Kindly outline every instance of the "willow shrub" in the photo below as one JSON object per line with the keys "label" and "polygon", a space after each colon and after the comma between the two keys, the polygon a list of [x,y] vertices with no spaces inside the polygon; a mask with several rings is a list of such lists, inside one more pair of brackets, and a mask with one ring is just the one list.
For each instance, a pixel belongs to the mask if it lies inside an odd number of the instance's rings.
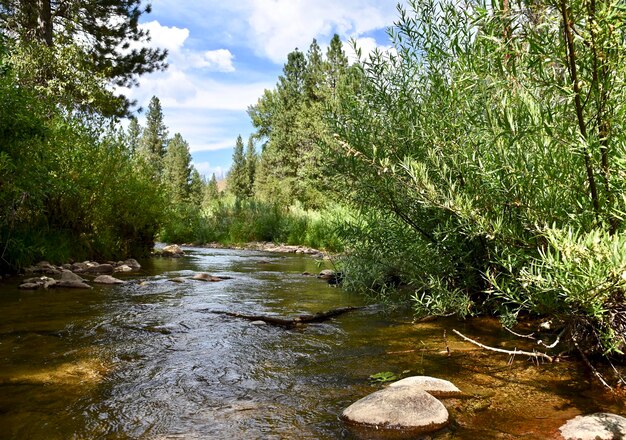
{"label": "willow shrub", "polygon": [[[361,267],[351,275],[371,287],[381,283],[371,272],[399,273],[419,312],[497,313],[510,326],[521,312],[557,316],[573,340],[584,339],[588,348],[608,352],[623,350],[625,342],[616,337],[624,322],[624,308],[614,307],[624,288],[614,277],[623,272],[621,255],[626,249],[615,244],[623,230],[624,141],[623,124],[625,106],[624,9],[616,4],[563,0],[559,3],[521,3],[505,8],[480,0],[460,1],[410,0],[410,11],[399,8],[399,20],[390,31],[394,49],[362,60],[363,78],[358,93],[343,95],[331,121],[338,141],[327,146],[335,160],[332,167],[344,180],[337,192],[368,220],[356,233],[348,231],[349,253],[347,267]],[[572,244],[584,248],[590,237],[596,237],[594,252],[579,252],[582,269],[600,253],[613,256],[598,260],[594,271],[570,271],[570,261],[553,257]],[[600,285],[609,289],[603,295],[571,286]]]}

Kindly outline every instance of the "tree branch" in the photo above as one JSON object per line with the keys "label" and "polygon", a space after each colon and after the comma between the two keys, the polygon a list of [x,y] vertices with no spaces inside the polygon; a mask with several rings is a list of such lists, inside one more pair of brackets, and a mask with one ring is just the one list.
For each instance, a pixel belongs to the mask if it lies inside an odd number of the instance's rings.
{"label": "tree branch", "polygon": [[457,335],[467,342],[468,342],[486,350],[497,352],[514,356],[517,355],[522,355],[531,357],[536,359],[541,358],[546,360],[550,362],[554,362],[554,358],[544,353],[540,352],[530,352],[518,350],[516,349],[512,350],[508,350],[492,347],[487,346],[465,336],[456,330],[454,328],[452,331]]}

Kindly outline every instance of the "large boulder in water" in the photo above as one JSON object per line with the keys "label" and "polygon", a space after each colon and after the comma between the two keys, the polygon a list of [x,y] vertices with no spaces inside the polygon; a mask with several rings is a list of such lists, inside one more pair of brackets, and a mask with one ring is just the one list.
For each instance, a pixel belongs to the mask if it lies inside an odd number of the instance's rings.
{"label": "large boulder in water", "polygon": [[184,256],[184,252],[181,247],[175,244],[174,245],[170,245],[166,246],[161,250],[161,254],[162,256],[178,258]]}
{"label": "large boulder in water", "polygon": [[417,391],[425,391],[433,396],[443,398],[460,396],[462,393],[454,384],[446,380],[425,376],[411,376],[390,384],[389,387],[406,386],[410,386]]}
{"label": "large boulder in water", "polygon": [[69,270],[65,269],[64,269],[61,274],[61,281],[73,281],[82,282],[86,281],[83,278]]}
{"label": "large boulder in water", "polygon": [[594,414],[578,416],[570,420],[559,429],[564,440],[620,440],[626,438],[626,418],[614,414],[606,413],[596,413]]}
{"label": "large boulder in water", "polygon": [[446,426],[449,421],[449,415],[447,410],[441,402],[433,396],[410,385],[404,385],[385,388],[373,393],[357,401],[343,411],[342,418],[345,422],[358,430],[364,430],[368,432],[387,432],[412,438],[417,435],[436,431]]}
{"label": "large boulder in water", "polygon": [[124,261],[123,264],[124,265],[131,268],[133,270],[137,270],[141,269],[141,265],[139,264],[137,260],[131,258]]}
{"label": "large boulder in water", "polygon": [[334,270],[328,269],[324,269],[318,274],[317,278],[322,279],[329,280],[335,277],[336,276],[336,272]]}
{"label": "large boulder in water", "polygon": [[83,270],[83,273],[92,274],[112,274],[114,271],[114,267],[110,264],[106,263],[104,264],[97,264],[93,266],[91,266]]}

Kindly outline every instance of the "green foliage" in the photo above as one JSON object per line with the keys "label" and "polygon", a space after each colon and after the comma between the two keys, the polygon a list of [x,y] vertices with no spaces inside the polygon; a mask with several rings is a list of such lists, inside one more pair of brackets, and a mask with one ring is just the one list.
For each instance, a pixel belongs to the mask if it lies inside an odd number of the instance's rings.
{"label": "green foliage", "polygon": [[219,242],[225,244],[238,244],[256,241],[262,241],[305,246],[332,251],[342,251],[343,245],[336,232],[339,214],[335,209],[321,212],[303,210],[299,205],[286,208],[276,204],[271,204],[252,199],[241,200],[231,196],[212,200],[209,207],[201,212],[190,207],[185,211],[180,210],[166,222],[160,234],[160,239],[167,242],[196,243]]}
{"label": "green foliage", "polygon": [[233,163],[229,172],[227,180],[228,184],[228,190],[236,197],[242,199],[248,198],[251,194],[250,175],[250,171],[248,166],[247,157],[244,153],[244,148],[242,136],[240,134],[237,139],[233,155]]}
{"label": "green foliage", "polygon": [[202,207],[205,209],[209,209],[214,204],[219,201],[220,197],[217,181],[215,174],[213,173],[211,178],[205,185],[203,191]]}
{"label": "green foliage", "polygon": [[163,181],[168,193],[169,198],[171,203],[178,204],[189,201],[191,193],[191,177],[192,171],[191,156],[188,143],[184,140],[180,133],[176,133],[172,139],[168,142],[167,151],[163,159]]}
{"label": "green foliage", "polygon": [[167,149],[167,139],[168,133],[166,125],[164,123],[164,118],[159,98],[154,95],[151,99],[146,116],[146,125],[143,131],[139,147],[138,153],[148,166],[152,167],[152,173],[155,180],[159,180],[163,171],[163,162]]}
{"label": "green foliage", "polygon": [[[38,93],[24,89],[15,79],[12,69],[7,69],[0,79],[0,242],[1,254],[0,267],[4,270],[15,270],[43,258],[57,262],[66,262],[71,258],[93,258],[108,259],[145,254],[151,247],[160,221],[163,203],[159,189],[144,174],[138,171],[127,145],[112,127],[112,120],[88,114],[71,115],[61,110],[54,101],[44,100]],[[13,67],[10,56],[7,65]]]}
{"label": "green foliage", "polygon": [[335,172],[337,195],[351,205],[358,215],[342,229],[349,251],[345,262],[346,288],[380,291],[396,284],[407,285],[419,313],[499,313],[509,322],[520,312],[558,316],[562,325],[587,349],[607,352],[623,350],[624,314],[621,260],[626,248],[619,244],[624,211],[624,143],[623,122],[626,66],[624,62],[624,12],[621,6],[573,0],[554,5],[520,4],[500,10],[480,0],[468,2],[421,0],[409,2],[410,12],[400,8],[400,19],[390,31],[395,51],[377,52],[363,61],[357,89],[341,88],[331,114],[338,142],[327,142],[326,156],[334,160],[327,170]]}
{"label": "green foliage", "polygon": [[382,372],[370,375],[369,378],[370,382],[374,383],[378,383],[380,384],[384,383],[397,381],[399,378],[395,373],[388,371],[384,372]]}
{"label": "green foliage", "polygon": [[93,87],[91,76],[98,78],[103,85],[131,86],[136,84],[138,75],[164,69],[166,51],[141,46],[149,41],[149,32],[139,27],[139,17],[151,11],[149,6],[143,8],[140,0],[74,0],[70,2],[38,1],[19,1],[1,0],[0,5],[0,32],[17,43],[15,62],[20,62],[18,81],[24,86],[35,84],[49,97],[70,107],[76,104],[81,108],[107,115],[126,115],[131,103],[122,95],[117,95],[105,87]]}
{"label": "green foliage", "polygon": [[265,92],[256,105],[249,108],[248,112],[257,131],[254,137],[263,141],[254,188],[255,196],[265,202],[286,205],[300,203],[309,208],[323,208],[327,201],[328,180],[324,175],[321,145],[333,142],[326,120],[327,108],[332,107],[339,87],[348,80],[348,63],[339,37],[335,35],[324,59],[317,41],[313,41],[306,55],[296,49],[289,56],[275,90]]}

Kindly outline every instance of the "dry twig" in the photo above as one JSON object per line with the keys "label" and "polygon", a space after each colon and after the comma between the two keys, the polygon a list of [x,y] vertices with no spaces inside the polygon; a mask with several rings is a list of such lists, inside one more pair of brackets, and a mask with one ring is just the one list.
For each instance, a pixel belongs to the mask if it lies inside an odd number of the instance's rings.
{"label": "dry twig", "polygon": [[519,355],[523,355],[531,357],[536,359],[540,358],[545,359],[550,362],[553,362],[553,357],[541,352],[529,352],[515,349],[513,350],[508,350],[492,347],[487,346],[465,336],[456,330],[454,328],[452,331],[464,340],[486,350],[507,354],[512,356]]}

